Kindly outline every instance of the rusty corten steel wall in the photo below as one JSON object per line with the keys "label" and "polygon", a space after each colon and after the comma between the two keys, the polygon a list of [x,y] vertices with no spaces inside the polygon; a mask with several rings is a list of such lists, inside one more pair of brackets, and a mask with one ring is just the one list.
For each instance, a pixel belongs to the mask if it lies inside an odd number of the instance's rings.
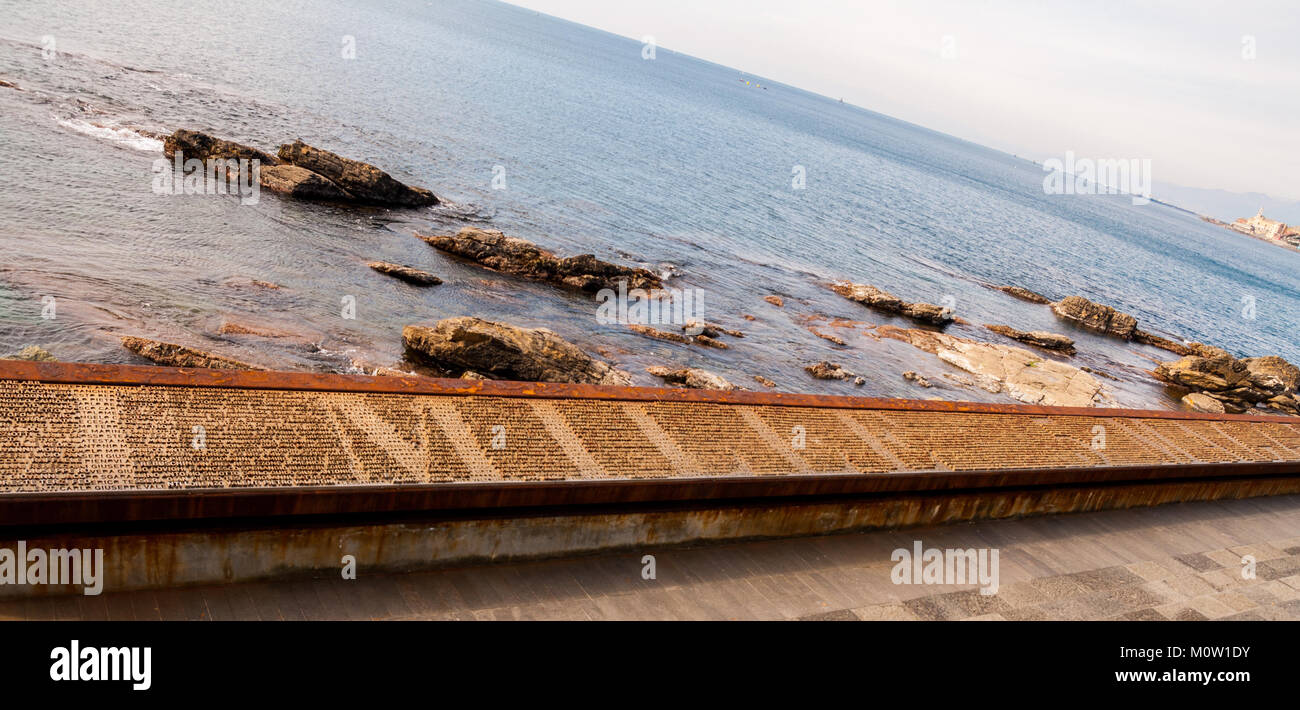
{"label": "rusty corten steel wall", "polygon": [[[895,495],[905,491],[1002,488],[1300,476],[1300,432],[1295,418],[1042,407],[781,394],[539,384],[23,362],[0,362],[0,524],[288,515],[631,503],[794,496]],[[204,446],[194,447],[201,426]]]}
{"label": "rusty corten steel wall", "polygon": [[[279,527],[217,526],[188,530],[46,532],[35,535],[0,528],[0,548],[15,549],[20,538],[31,549],[104,549],[104,591],[244,582],[254,580],[338,574],[341,554],[353,554],[367,575],[380,571],[406,571],[508,560],[522,560],[631,549],[642,551],[683,544],[811,535],[1005,518],[1064,511],[1077,512],[1204,500],[1300,493],[1300,479],[1277,478],[1089,487],[1068,487],[941,494],[906,494],[884,498],[870,498],[757,501],[741,505],[722,503],[709,506],[656,506],[632,510],[604,510],[590,514],[566,513],[428,518],[417,521],[337,522]],[[0,597],[83,594],[82,586],[0,585]]]}

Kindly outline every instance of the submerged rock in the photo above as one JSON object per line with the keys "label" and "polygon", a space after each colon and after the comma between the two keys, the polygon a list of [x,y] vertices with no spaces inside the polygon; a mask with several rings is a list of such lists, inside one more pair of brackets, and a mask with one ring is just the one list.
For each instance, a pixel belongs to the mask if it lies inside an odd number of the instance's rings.
{"label": "submerged rock", "polygon": [[260,185],[274,192],[296,199],[342,202],[352,201],[351,195],[330,180],[307,169],[291,165],[274,165],[261,168],[259,174]]}
{"label": "submerged rock", "polygon": [[277,155],[283,162],[303,168],[324,177],[342,189],[358,202],[388,206],[413,207],[436,205],[440,202],[432,192],[424,188],[409,186],[393,178],[386,172],[370,164],[343,157],[328,151],[316,148],[298,140],[292,143],[280,146]]}
{"label": "submerged rock", "polygon": [[1076,351],[1073,340],[1065,336],[1044,331],[1021,331],[1006,325],[989,325],[984,326],[991,331],[1018,341],[1046,349],[1054,350],[1073,355]]}
{"label": "submerged rock", "polygon": [[8,81],[0,80],[0,87],[9,88],[21,91],[23,90],[20,87]]}
{"label": "submerged rock", "polygon": [[409,357],[452,372],[473,371],[495,379],[524,381],[628,385],[632,382],[628,374],[590,356],[580,348],[547,329],[528,329],[472,317],[455,317],[439,321],[434,327],[408,326],[403,330],[403,342]]}
{"label": "submerged rock", "polygon": [[140,356],[162,365],[181,367],[240,370],[255,370],[262,369],[252,365],[185,346],[125,335],[121,340],[123,346]]}
{"label": "submerged rock", "polygon": [[653,290],[662,288],[661,278],[649,269],[622,266],[598,260],[591,254],[562,258],[526,240],[507,236],[499,231],[464,226],[455,236],[437,235],[415,235],[435,248],[466,259],[493,270],[539,281],[544,281],[585,292],[596,292],[602,289],[618,289],[621,281],[626,283],[625,289]]}
{"label": "submerged rock", "polygon": [[19,353],[8,359],[41,362],[53,362],[58,360],[48,351],[36,345],[32,345],[23,348]]}
{"label": "submerged rock", "polygon": [[931,388],[933,386],[927,379],[916,372],[912,371],[907,371],[903,373],[904,379],[913,382],[918,385],[925,388]]}
{"label": "submerged rock", "polygon": [[980,387],[991,392],[1002,392],[1022,402],[1052,406],[1088,407],[1099,403],[1104,397],[1100,382],[1079,368],[1038,355],[1022,348],[975,341],[926,330],[894,328],[883,326],[878,331],[882,336],[898,339],[938,356],[944,362],[977,376]]}
{"label": "submerged rock", "polygon": [[781,296],[774,295],[769,295],[764,297],[764,300],[770,304],[779,307],[784,307],[784,302]]}
{"label": "submerged rock", "polygon": [[635,324],[628,324],[627,328],[636,333],[644,336],[662,340],[684,344],[690,344],[694,341],[692,337],[675,332],[657,329],[647,325]]}
{"label": "submerged rock", "polygon": [[775,382],[770,379],[765,377],[761,375],[754,375],[753,378],[755,381],[764,386],[770,388],[774,388],[777,386]]}
{"label": "submerged rock", "polygon": [[729,329],[715,323],[693,320],[689,320],[680,328],[686,332],[692,332],[695,334],[701,334],[711,338],[717,338],[724,334],[731,337],[740,338],[745,337],[743,332],[737,330]]}
{"label": "submerged rock", "polygon": [[175,152],[180,151],[186,160],[195,159],[206,160],[210,158],[258,160],[263,168],[278,165],[280,161],[270,154],[255,148],[216,137],[206,133],[184,129],[179,129],[164,138],[164,155],[169,159],[174,159]]}
{"label": "submerged rock", "polygon": [[372,269],[415,285],[426,286],[441,284],[441,279],[430,273],[410,267],[386,262],[376,261],[366,264]]}
{"label": "submerged rock", "polygon": [[1051,299],[1030,290],[1016,286],[993,286],[994,289],[1001,291],[1021,300],[1037,304],[1048,304],[1052,303]]}
{"label": "submerged rock", "polygon": [[719,375],[699,368],[689,368],[673,369],[662,366],[651,366],[645,370],[652,375],[662,378],[668,382],[689,388],[728,391],[739,389]]}
{"label": "submerged rock", "polygon": [[1138,321],[1132,316],[1121,312],[1109,306],[1098,304],[1080,296],[1071,296],[1052,304],[1052,310],[1057,316],[1075,323],[1088,329],[1113,335],[1128,340],[1132,338]]}
{"label": "submerged rock", "polygon": [[938,326],[945,326],[954,320],[951,309],[924,302],[906,302],[890,293],[868,284],[856,284],[845,282],[838,282],[831,286],[832,290],[844,297],[881,312],[902,315],[917,321]]}

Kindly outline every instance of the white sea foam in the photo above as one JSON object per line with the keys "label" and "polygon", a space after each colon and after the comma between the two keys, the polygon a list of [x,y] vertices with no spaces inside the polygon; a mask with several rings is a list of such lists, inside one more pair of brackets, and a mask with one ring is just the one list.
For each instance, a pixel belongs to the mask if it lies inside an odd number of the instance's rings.
{"label": "white sea foam", "polygon": [[99,122],[93,122],[80,119],[59,119],[58,124],[69,129],[98,139],[111,141],[139,151],[157,153],[163,151],[163,142],[130,129]]}

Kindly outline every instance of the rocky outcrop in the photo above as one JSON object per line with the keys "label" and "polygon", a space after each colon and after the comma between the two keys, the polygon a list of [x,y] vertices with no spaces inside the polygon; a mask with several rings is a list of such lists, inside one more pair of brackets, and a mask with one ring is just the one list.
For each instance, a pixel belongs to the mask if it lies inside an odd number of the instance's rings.
{"label": "rocky outcrop", "polygon": [[174,159],[175,152],[180,151],[186,160],[196,158],[202,160],[213,159],[245,159],[259,161],[263,168],[278,165],[280,161],[266,152],[244,145],[218,138],[206,133],[184,129],[179,129],[164,138],[164,155],[169,159]]}
{"label": "rocky outcrop", "polygon": [[1019,299],[1032,303],[1045,305],[1052,303],[1051,299],[1037,293],[1021,287],[1015,286],[994,286],[993,288]]}
{"label": "rocky outcrop", "polygon": [[262,369],[245,363],[185,346],[130,336],[121,337],[122,345],[137,355],[162,365],[177,367],[204,368],[234,370],[253,370]]}
{"label": "rocky outcrop", "polygon": [[779,307],[784,307],[784,302],[781,296],[774,295],[769,295],[764,297],[764,300],[770,304]]}
{"label": "rocky outcrop", "polygon": [[1264,356],[1260,357],[1244,358],[1239,361],[1246,366],[1253,385],[1264,390],[1278,392],[1295,392],[1300,386],[1300,369],[1278,356]]}
{"label": "rocky outcrop", "polygon": [[438,198],[427,189],[405,185],[382,170],[370,164],[342,157],[334,153],[313,147],[298,140],[290,144],[281,145],[277,154],[283,162],[304,168],[329,180],[347,192],[355,201],[386,206],[413,207],[438,205]]}
{"label": "rocky outcrop", "polygon": [[470,370],[495,379],[547,382],[629,385],[631,381],[628,374],[590,356],[581,349],[547,329],[528,329],[472,317],[455,317],[439,321],[434,327],[408,326],[403,330],[403,341],[408,358],[454,373]]}
{"label": "rocky outcrop", "polygon": [[367,263],[370,268],[409,283],[420,286],[428,286],[441,284],[442,280],[433,274],[407,266],[377,261]]}
{"label": "rocky outcrop", "polygon": [[334,183],[322,176],[300,167],[291,165],[275,165],[260,168],[259,182],[262,187],[291,198],[322,201],[339,202],[351,202],[351,196]]}
{"label": "rocky outcrop", "polygon": [[1192,350],[1186,345],[1139,329],[1134,329],[1132,337],[1133,341],[1142,343],[1166,350],[1182,356],[1192,354]]}
{"label": "rocky outcrop", "polygon": [[984,325],[989,330],[1012,339],[1042,348],[1061,352],[1072,355],[1076,352],[1073,340],[1065,336],[1044,331],[1021,331],[1006,325],[989,325]]}
{"label": "rocky outcrop", "polygon": [[21,91],[23,90],[20,87],[8,81],[0,80],[0,87],[9,88]]}
{"label": "rocky outcrop", "polygon": [[702,369],[694,368],[673,369],[662,366],[652,366],[645,369],[650,374],[663,379],[668,383],[675,384],[688,388],[730,391],[738,388],[719,375]]}
{"label": "rocky outcrop", "polygon": [[590,254],[561,258],[527,240],[505,236],[502,232],[465,226],[455,236],[435,235],[415,235],[433,247],[471,261],[487,268],[533,280],[549,282],[568,288],[594,293],[603,289],[618,289],[621,282],[625,282],[627,290],[637,289],[652,290],[663,288],[660,277],[647,269],[621,266],[599,260]]}
{"label": "rocky outcrop", "polygon": [[[1159,364],[1154,372],[1157,378],[1202,396],[1217,400],[1228,413],[1241,413],[1258,407],[1293,414],[1298,413],[1294,395],[1300,382],[1300,370],[1282,358],[1274,356],[1257,357],[1238,360],[1222,349],[1193,343],[1190,347],[1198,354],[1185,356],[1178,360]],[[1203,402],[1198,396],[1195,402]],[[1187,403],[1195,408],[1197,404]]]}
{"label": "rocky outcrop", "polygon": [[846,282],[838,282],[831,286],[832,290],[844,297],[878,311],[904,316],[920,322],[938,326],[944,326],[952,322],[954,318],[951,309],[923,302],[906,302],[890,293],[866,284],[854,284]]}
{"label": "rocky outcrop", "polygon": [[776,383],[770,379],[765,377],[761,375],[754,375],[753,378],[754,380],[765,387],[772,388],[776,388]]}
{"label": "rocky outcrop", "polygon": [[1132,316],[1121,312],[1109,306],[1098,304],[1080,296],[1071,296],[1052,304],[1052,310],[1057,316],[1091,330],[1112,335],[1128,340],[1132,338],[1137,326],[1137,320]]}
{"label": "rocky outcrop", "polygon": [[1249,374],[1245,366],[1224,353],[1222,356],[1206,357],[1195,355],[1186,356],[1176,361],[1162,363],[1157,366],[1154,372],[1159,379],[1194,390],[1209,391],[1224,391],[1238,386],[1249,378]]}
{"label": "rocky outcrop", "polygon": [[1022,402],[1052,406],[1088,407],[1100,403],[1105,398],[1100,382],[1079,368],[1040,356],[1023,348],[980,342],[926,330],[896,328],[882,326],[876,331],[882,336],[898,339],[938,356],[940,360],[976,376],[978,386],[990,392],[1006,394]]}

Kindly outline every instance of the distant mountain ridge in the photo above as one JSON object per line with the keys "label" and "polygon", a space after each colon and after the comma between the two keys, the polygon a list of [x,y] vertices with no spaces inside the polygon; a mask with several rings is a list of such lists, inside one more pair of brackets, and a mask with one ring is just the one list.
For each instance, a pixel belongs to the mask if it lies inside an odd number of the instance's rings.
{"label": "distant mountain ridge", "polygon": [[1230,223],[1237,218],[1248,218],[1256,214],[1261,208],[1267,217],[1293,225],[1300,224],[1300,202],[1276,198],[1260,193],[1235,193],[1223,190],[1186,187],[1172,184],[1156,183],[1153,189],[1153,197],[1161,201]]}

